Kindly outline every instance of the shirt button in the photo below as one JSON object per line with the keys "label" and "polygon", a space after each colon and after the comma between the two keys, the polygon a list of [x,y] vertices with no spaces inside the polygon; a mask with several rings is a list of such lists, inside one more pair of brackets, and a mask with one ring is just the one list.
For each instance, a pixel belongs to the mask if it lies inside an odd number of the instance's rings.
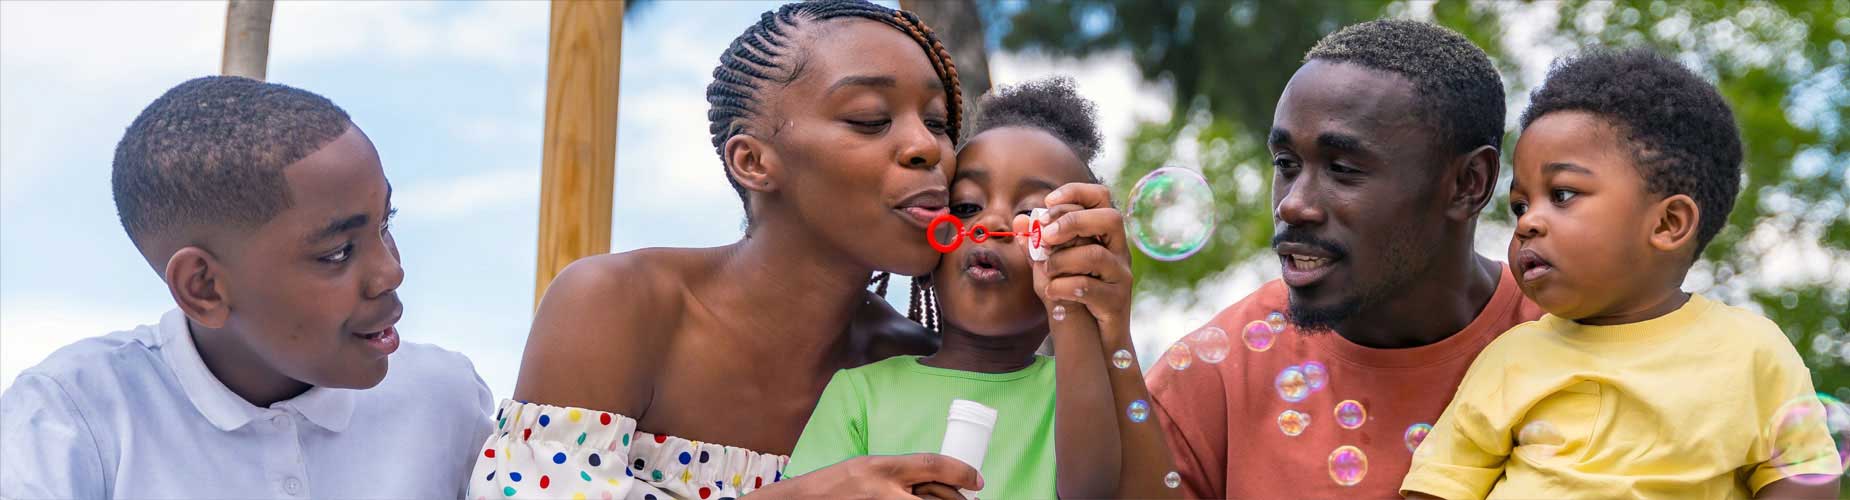
{"label": "shirt button", "polygon": [[276,415],[271,418],[272,424],[279,429],[288,429],[290,425],[289,418],[285,415]]}
{"label": "shirt button", "polygon": [[299,495],[301,491],[302,487],[300,480],[294,477],[288,477],[283,483],[283,487],[286,493],[290,495]]}

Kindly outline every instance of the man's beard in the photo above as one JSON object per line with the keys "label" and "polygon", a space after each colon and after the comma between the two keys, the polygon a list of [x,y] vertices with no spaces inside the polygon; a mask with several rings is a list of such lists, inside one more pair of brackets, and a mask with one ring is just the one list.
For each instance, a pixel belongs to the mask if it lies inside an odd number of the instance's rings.
{"label": "man's beard", "polygon": [[1416,277],[1424,274],[1437,264],[1430,258],[1423,262],[1414,262],[1412,256],[1420,253],[1412,250],[1418,234],[1408,228],[1394,233],[1401,236],[1391,242],[1386,255],[1385,269],[1389,271],[1378,283],[1361,286],[1361,290],[1344,297],[1334,305],[1317,307],[1301,303],[1288,297],[1287,312],[1291,323],[1297,326],[1300,332],[1310,334],[1321,332],[1336,332],[1338,327],[1365,310],[1379,305],[1394,295],[1401,293]]}

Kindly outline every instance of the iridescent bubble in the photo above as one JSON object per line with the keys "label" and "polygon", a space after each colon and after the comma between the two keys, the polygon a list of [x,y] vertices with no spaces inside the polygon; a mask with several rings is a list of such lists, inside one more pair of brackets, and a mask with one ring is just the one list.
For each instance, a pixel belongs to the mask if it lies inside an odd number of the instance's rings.
{"label": "iridescent bubble", "polygon": [[1286,316],[1280,312],[1275,311],[1268,314],[1265,321],[1274,333],[1283,333],[1287,325]]}
{"label": "iridescent bubble", "polygon": [[1211,239],[1216,225],[1214,195],[1204,177],[1196,171],[1178,167],[1162,167],[1151,172],[1138,181],[1132,189],[1126,213],[1127,230],[1135,245],[1148,256],[1161,261],[1174,261],[1184,259],[1203,249]]}
{"label": "iridescent bubble", "polygon": [[1229,338],[1225,331],[1217,327],[1207,326],[1189,335],[1189,340],[1193,345],[1192,349],[1201,361],[1212,364],[1218,363],[1226,359],[1230,351]]}
{"label": "iridescent bubble", "polygon": [[1322,390],[1326,386],[1328,378],[1327,368],[1319,362],[1314,361],[1310,361],[1302,364],[1302,370],[1307,381],[1312,391]]}
{"label": "iridescent bubble", "polygon": [[1355,429],[1360,427],[1366,420],[1366,410],[1361,403],[1354,400],[1344,400],[1336,405],[1334,409],[1335,418],[1338,425],[1346,429]]}
{"label": "iridescent bubble", "polygon": [[[1850,406],[1830,394],[1819,393],[1814,396],[1801,397],[1784,403],[1775,413],[1773,422],[1774,438],[1773,456],[1768,462],[1779,464],[1780,471],[1791,480],[1806,484],[1823,484],[1843,473],[1841,468],[1834,474],[1819,474],[1815,466],[1820,460],[1827,463],[1834,458],[1840,464],[1850,459]],[[1835,446],[1824,445],[1827,437]]]}
{"label": "iridescent bubble", "polygon": [[1126,369],[1130,368],[1134,361],[1134,356],[1127,350],[1122,349],[1115,351],[1112,357],[1112,364],[1117,368],[1122,369]]}
{"label": "iridescent bubble", "polygon": [[1284,369],[1275,379],[1275,387],[1283,400],[1294,403],[1302,401],[1309,395],[1311,391],[1302,371],[1299,367],[1294,366]]}
{"label": "iridescent bubble", "polygon": [[1250,350],[1257,352],[1263,352],[1270,349],[1274,344],[1278,333],[1273,330],[1263,321],[1254,320],[1243,329],[1242,337],[1245,344]]}
{"label": "iridescent bubble", "polygon": [[1144,400],[1137,400],[1130,403],[1127,409],[1127,415],[1131,421],[1140,423],[1147,420],[1149,413],[1149,406]]}
{"label": "iridescent bubble", "polygon": [[1299,436],[1310,424],[1311,415],[1294,410],[1286,410],[1277,417],[1277,423],[1281,432],[1288,436]]}
{"label": "iridescent bubble", "polygon": [[1053,320],[1058,321],[1063,320],[1066,315],[1066,311],[1063,305],[1055,305],[1050,312],[1050,315]]}
{"label": "iridescent bubble", "polygon": [[1194,357],[1191,348],[1184,342],[1178,341],[1171,345],[1164,355],[1165,362],[1174,370],[1178,371],[1187,369],[1192,363]]}
{"label": "iridescent bubble", "polygon": [[1429,434],[1432,429],[1432,425],[1425,423],[1418,423],[1410,426],[1406,429],[1403,435],[1404,444],[1410,452],[1414,452]]}
{"label": "iridescent bubble", "polygon": [[1361,482],[1368,472],[1368,460],[1365,454],[1359,448],[1349,445],[1339,447],[1332,451],[1328,458],[1328,467],[1330,476],[1337,484],[1347,487],[1353,486]]}
{"label": "iridescent bubble", "polygon": [[1181,479],[1178,473],[1174,471],[1169,471],[1164,477],[1164,483],[1166,487],[1173,489],[1178,488],[1181,482]]}
{"label": "iridescent bubble", "polygon": [[1537,446],[1557,446],[1565,444],[1565,438],[1552,424],[1545,420],[1534,420],[1524,425],[1518,432],[1517,441],[1518,445]]}

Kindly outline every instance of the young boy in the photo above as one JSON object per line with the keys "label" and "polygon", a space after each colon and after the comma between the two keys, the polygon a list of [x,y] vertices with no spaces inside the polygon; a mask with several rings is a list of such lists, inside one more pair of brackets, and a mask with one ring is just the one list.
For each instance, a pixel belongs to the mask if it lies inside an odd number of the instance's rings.
{"label": "young boy", "polygon": [[[947,411],[955,399],[973,401],[996,410],[995,423],[981,465],[985,498],[1052,498],[1151,497],[1177,492],[1159,486],[1168,470],[1159,432],[1149,418],[1139,370],[1108,368],[1105,346],[1128,345],[1126,332],[1107,336],[1086,305],[1046,297],[1049,263],[1030,263],[1024,235],[966,238],[940,261],[923,301],[915,290],[914,315],[942,332],[942,347],[932,356],[901,356],[837,373],[825,390],[792,455],[786,474],[801,475],[855,456],[939,451],[947,426]],[[982,101],[971,138],[960,151],[948,209],[970,230],[1011,231],[1017,216],[1045,206],[1045,198],[1063,184],[1098,182],[1088,167],[1100,144],[1091,104],[1076,94],[1070,79],[1052,79],[1003,88]],[[1090,295],[1129,303],[1128,279],[1115,286],[1100,282]],[[1052,247],[1052,261],[1071,267],[1094,266],[1061,254],[1081,247]],[[1034,352],[1050,334],[1061,357],[1059,364]],[[942,323],[937,322],[933,297],[942,297]],[[1056,205],[1053,220],[1073,209]],[[1128,401],[1137,401],[1141,409],[1127,410]]]}
{"label": "young boy", "polygon": [[112,180],[117,209],[128,235],[170,292],[177,306],[155,324],[76,342],[22,373],[0,400],[0,496],[14,498],[459,498],[476,449],[489,433],[490,394],[464,356],[427,345],[400,342],[394,327],[403,311],[395,292],[404,276],[389,228],[391,190],[374,147],[343,110],[319,95],[295,88],[236,77],[204,77],[182,83],[157,99],[129,126],[116,151]]}
{"label": "young boy", "polygon": [[1478,498],[1834,498],[1842,465],[1823,425],[1779,425],[1789,401],[1817,403],[1807,367],[1778,327],[1761,316],[1678,289],[1701,250],[1723,228],[1740,184],[1742,149],[1731,110],[1715,89],[1676,62],[1646,50],[1592,51],[1559,63],[1533,96],[1516,149],[1510,203],[1518,224],[1508,253],[1523,292],[1550,314],[1507,331],[1477,357],[1440,420],[1418,450],[1400,491],[1409,497]]}

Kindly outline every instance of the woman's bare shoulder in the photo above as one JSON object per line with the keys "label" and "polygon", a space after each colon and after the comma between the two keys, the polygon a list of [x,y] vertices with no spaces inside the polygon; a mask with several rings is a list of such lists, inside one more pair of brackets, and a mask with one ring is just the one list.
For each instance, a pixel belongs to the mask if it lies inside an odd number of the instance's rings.
{"label": "woman's bare shoulder", "polygon": [[525,350],[514,398],[523,401],[617,412],[639,418],[646,411],[665,352],[671,348],[686,311],[684,284],[704,269],[711,269],[712,249],[654,248],[583,258],[566,267],[549,286],[536,311]]}

